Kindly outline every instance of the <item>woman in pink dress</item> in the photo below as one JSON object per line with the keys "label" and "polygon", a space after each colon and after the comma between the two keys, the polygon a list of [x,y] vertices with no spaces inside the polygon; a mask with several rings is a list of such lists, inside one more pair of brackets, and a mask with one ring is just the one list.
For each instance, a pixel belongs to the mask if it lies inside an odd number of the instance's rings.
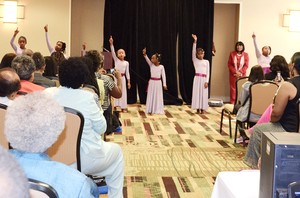
{"label": "woman in pink dress", "polygon": [[[131,88],[130,80],[129,67],[129,62],[124,59],[126,55],[124,49],[120,49],[117,51],[117,55],[116,55],[113,43],[113,39],[111,35],[109,41],[112,55],[115,65],[115,69],[117,69],[120,71],[122,78],[122,97],[119,99],[115,99],[114,102],[114,106],[116,107],[120,106],[123,112],[127,112],[127,88],[129,89]],[[127,87],[126,86],[126,79],[127,77]]]}
{"label": "woman in pink dress", "polygon": [[164,114],[164,106],[163,95],[163,91],[162,86],[166,91],[167,89],[166,80],[165,69],[164,71],[164,66],[160,64],[161,59],[161,55],[157,53],[155,53],[151,58],[151,62],[146,53],[146,48],[144,48],[143,51],[143,55],[150,68],[150,71],[151,77],[149,81],[147,90],[146,109],[146,113],[153,114]]}
{"label": "woman in pink dress", "polygon": [[197,109],[197,112],[204,113],[208,108],[208,91],[209,73],[209,69],[210,65],[208,60],[203,59],[204,57],[204,51],[201,47],[196,49],[197,41],[197,36],[193,34],[192,35],[194,41],[192,49],[192,59],[194,66],[195,70],[195,74],[193,84],[192,101],[191,108],[193,109]]}

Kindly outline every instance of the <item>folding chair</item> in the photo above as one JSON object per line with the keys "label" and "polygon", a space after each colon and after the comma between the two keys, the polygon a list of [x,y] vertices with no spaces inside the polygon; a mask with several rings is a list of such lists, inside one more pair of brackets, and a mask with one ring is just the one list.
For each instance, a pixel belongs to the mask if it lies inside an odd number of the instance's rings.
{"label": "folding chair", "polygon": [[0,104],[0,145],[5,148],[8,149],[9,149],[9,144],[4,133],[4,125],[6,110],[7,106],[2,104]]}
{"label": "folding chair", "polygon": [[[263,81],[256,82],[251,85],[250,84],[249,93],[249,100],[250,100],[248,113],[247,118],[244,122],[241,123],[244,125],[251,126],[255,124],[258,120],[251,120],[250,117],[251,113],[257,114],[258,115],[262,115],[269,105],[273,103],[273,100],[276,93],[278,89],[278,85],[275,82],[267,80],[263,80]],[[236,143],[238,125],[236,121],[235,134],[234,139],[234,143]]]}
{"label": "folding chair", "polygon": [[243,78],[239,78],[236,82],[236,95],[235,104],[225,104],[223,110],[222,108],[221,116],[220,129],[220,133],[222,133],[223,120],[224,114],[227,114],[229,119],[229,125],[230,139],[232,136],[232,132],[231,125],[232,115],[236,115],[237,112],[236,109],[234,109],[235,106],[239,104],[241,105],[240,98],[240,92],[242,88],[242,86],[248,79],[248,77],[241,77]]}
{"label": "folding chair", "polygon": [[43,182],[36,180],[28,178],[29,185],[29,189],[30,195],[31,198],[58,198],[58,195],[55,189],[51,186]]}
{"label": "folding chair", "polygon": [[82,135],[84,122],[84,118],[82,114],[78,111],[74,109],[66,107],[64,107],[65,112],[66,114],[66,118],[65,127],[63,131],[56,142],[48,149],[48,153],[49,155],[53,160],[61,162],[65,164],[70,165],[76,162],[78,171],[81,171],[80,154],[81,137]]}

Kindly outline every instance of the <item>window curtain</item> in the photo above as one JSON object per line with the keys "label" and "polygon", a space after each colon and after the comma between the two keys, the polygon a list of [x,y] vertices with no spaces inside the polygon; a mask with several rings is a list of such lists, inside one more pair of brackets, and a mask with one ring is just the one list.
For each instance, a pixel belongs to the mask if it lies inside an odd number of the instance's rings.
{"label": "window curtain", "polygon": [[145,60],[142,54],[142,49],[146,47],[148,56],[150,59],[153,54],[158,53],[162,54],[162,59],[161,64],[165,66],[168,90],[164,92],[164,104],[181,104],[182,102],[178,97],[178,89],[182,97],[185,102],[190,103],[193,77],[195,72],[193,66],[191,58],[192,43],[193,41],[191,36],[192,32],[198,35],[199,47],[203,47],[206,52],[205,58],[211,61],[212,28],[213,26],[213,1],[209,0],[204,1],[202,0],[136,0],[105,0],[104,27],[104,42],[103,46],[107,49],[110,49],[108,40],[111,34],[113,36],[115,49],[124,49],[126,53],[125,59],[129,61],[129,65],[131,78],[131,88],[128,92],[128,104],[137,103],[137,94],[141,104],[145,104],[147,93],[147,86],[150,75],[150,69]]}

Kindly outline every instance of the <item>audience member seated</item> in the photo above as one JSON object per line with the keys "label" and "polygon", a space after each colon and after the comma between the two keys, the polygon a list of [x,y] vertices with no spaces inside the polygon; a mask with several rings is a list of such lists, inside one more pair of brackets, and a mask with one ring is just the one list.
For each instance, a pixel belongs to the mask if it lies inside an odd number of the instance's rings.
{"label": "audience member seated", "polygon": [[23,170],[15,158],[10,154],[9,154],[7,150],[0,146],[0,197],[3,198],[29,198],[29,184],[26,175],[25,175]]}
{"label": "audience member seated", "polygon": [[98,190],[96,184],[89,178],[75,169],[59,162],[53,161],[51,159],[47,154],[47,149],[50,147],[56,142],[64,127],[66,117],[63,107],[58,104],[54,99],[41,92],[34,92],[21,97],[17,97],[12,104],[7,109],[5,124],[5,134],[13,149],[9,150],[17,159],[20,164],[23,168],[27,177],[44,182],[52,186],[57,192],[60,197],[80,197],[84,198],[91,197],[98,197]]}
{"label": "audience member seated", "polygon": [[253,168],[257,168],[258,160],[260,156],[261,152],[261,138],[263,132],[298,132],[298,106],[297,102],[300,96],[300,75],[299,77],[300,69],[300,58],[297,58],[294,64],[294,77],[288,81],[284,82],[279,88],[276,96],[274,101],[273,108],[271,115],[271,119],[269,123],[258,124],[254,127],[244,160],[246,164]]}
{"label": "audience member seated", "polygon": [[20,79],[18,75],[16,73],[14,69],[7,67],[8,68],[4,68],[0,69],[0,103],[8,106],[11,104],[12,100],[16,98],[17,93],[21,87],[20,83]]}
{"label": "audience member seated", "polygon": [[273,57],[270,63],[270,70],[272,71],[266,74],[265,75],[265,79],[268,80],[273,80],[277,81],[276,76],[277,78],[277,72],[279,71],[281,73],[281,77],[285,80],[286,80],[290,77],[289,73],[289,69],[288,64],[283,56],[279,55],[277,55]]}
{"label": "audience member seated", "polygon": [[119,98],[122,96],[122,83],[121,74],[117,69],[115,72],[114,76],[115,76],[117,80],[117,84],[116,85],[113,79],[113,78],[101,73],[100,70],[102,69],[104,57],[96,50],[91,50],[85,53],[87,54],[84,56],[90,58],[93,62],[94,70],[96,77],[102,80],[104,85],[105,95],[104,100],[102,106],[103,112],[104,110],[103,114],[106,120],[107,126],[106,132],[104,133],[108,134],[112,133],[114,129],[113,127],[112,120],[112,106],[110,101],[110,97]]}
{"label": "audience member seated", "polygon": [[54,62],[53,58],[50,56],[44,56],[46,66],[44,71],[43,76],[44,76],[50,79],[54,79],[58,80],[58,77],[56,75],[57,71],[56,71],[57,69]]}
{"label": "audience member seated", "polygon": [[97,104],[94,98],[94,94],[88,91],[81,89],[81,85],[85,82],[88,71],[87,67],[80,57],[74,57],[64,61],[63,61],[59,68],[59,77],[60,87],[51,88],[47,88],[44,92],[52,96],[60,105],[72,108],[80,111],[83,115],[85,120],[81,143],[80,153],[81,157],[81,168],[83,173],[95,176],[105,176],[106,182],[108,186],[108,197],[119,198],[123,197],[124,164],[124,161],[122,151],[119,145],[111,142],[104,142],[100,136],[106,131],[106,121]]}
{"label": "audience member seated", "polygon": [[[260,118],[256,124],[266,123],[270,121],[270,119],[272,111],[273,104],[270,104],[270,105],[265,111]],[[276,58],[274,62],[272,58],[271,64],[272,62],[271,68],[273,64],[273,66],[276,67],[276,65],[280,65],[285,67],[284,64],[285,66],[284,60],[281,58]],[[288,64],[288,68],[291,67],[293,68],[294,67],[294,63],[297,58],[300,58],[300,52],[295,52],[297,53],[294,53],[291,59],[291,62],[289,66]],[[282,76],[284,80],[288,80],[290,78],[294,76],[288,76],[287,78],[283,77],[287,75],[285,74],[286,75],[282,75]],[[250,136],[252,133],[252,131],[253,127],[249,128],[249,131]],[[282,81],[277,84],[281,85],[284,81]],[[293,73],[289,69],[289,75]],[[285,70],[284,68],[283,70]]]}
{"label": "audience member seated", "polygon": [[[243,142],[244,142],[249,139],[243,129],[242,122],[246,121],[248,115],[249,109],[250,104],[249,93],[250,86],[254,83],[259,81],[264,80],[264,73],[262,67],[258,65],[252,67],[247,81],[242,85],[241,95],[240,98],[242,106],[239,109],[237,113],[237,123],[239,127],[240,136]],[[250,116],[249,121],[251,122],[255,122],[259,119],[261,115],[258,115],[250,112]]]}
{"label": "audience member seated", "polygon": [[36,91],[40,91],[45,89],[45,88],[39,85],[32,83],[34,78],[35,64],[32,58],[26,55],[22,55],[14,58],[12,62],[12,68],[15,69],[20,78],[21,82],[21,88],[18,94],[22,95]]}
{"label": "audience member seated", "polygon": [[16,57],[16,54],[14,53],[8,53],[4,55],[1,61],[0,68],[11,67],[12,60]]}
{"label": "audience member seated", "polygon": [[33,52],[32,59],[33,59],[35,63],[36,69],[34,73],[34,78],[33,83],[44,87],[46,88],[49,87],[54,87],[56,86],[55,82],[43,76],[44,71],[46,66],[44,57],[42,55],[40,52],[35,52],[34,54]]}

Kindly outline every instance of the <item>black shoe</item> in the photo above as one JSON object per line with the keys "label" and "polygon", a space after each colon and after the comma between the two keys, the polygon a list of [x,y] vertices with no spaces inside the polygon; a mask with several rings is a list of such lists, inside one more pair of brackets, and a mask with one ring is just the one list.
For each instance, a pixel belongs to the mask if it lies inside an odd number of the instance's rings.
{"label": "black shoe", "polygon": [[244,128],[240,127],[239,128],[240,137],[241,135],[243,138],[243,142],[246,142],[244,141],[249,140],[249,138],[246,134]]}

